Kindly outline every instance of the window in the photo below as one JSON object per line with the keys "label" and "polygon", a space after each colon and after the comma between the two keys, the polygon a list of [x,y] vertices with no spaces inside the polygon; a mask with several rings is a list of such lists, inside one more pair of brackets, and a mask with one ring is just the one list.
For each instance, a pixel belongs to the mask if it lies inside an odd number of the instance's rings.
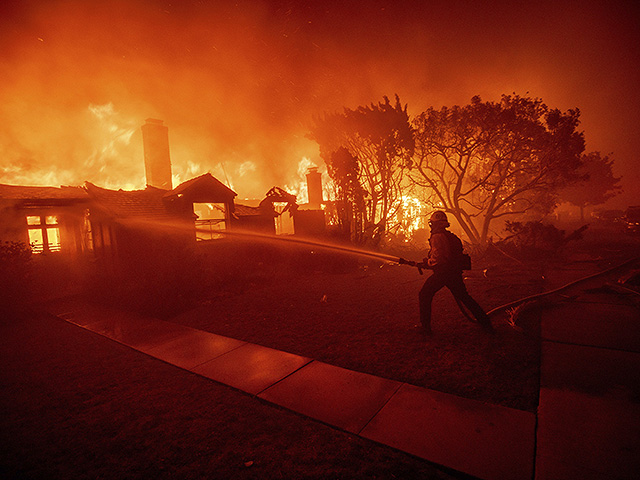
{"label": "window", "polygon": [[285,235],[294,233],[294,227],[293,218],[290,211],[286,208],[291,206],[290,203],[284,202],[272,202],[277,215],[274,219],[275,225],[276,235]]}
{"label": "window", "polygon": [[30,215],[26,217],[27,222],[29,242],[32,248],[32,252],[38,254],[46,252],[58,252],[61,250],[60,231],[58,217],[54,215]]}
{"label": "window", "polygon": [[222,237],[218,232],[226,230],[226,208],[224,203],[194,203],[193,206],[195,215],[197,216],[195,223],[196,227],[196,241],[210,240]]}

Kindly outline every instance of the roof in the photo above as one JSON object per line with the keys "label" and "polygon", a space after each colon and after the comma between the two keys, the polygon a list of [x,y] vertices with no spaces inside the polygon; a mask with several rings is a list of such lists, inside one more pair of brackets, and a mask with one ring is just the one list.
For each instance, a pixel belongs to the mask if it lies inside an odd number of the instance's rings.
{"label": "roof", "polygon": [[88,200],[88,196],[86,191],[80,187],[64,186],[60,187],[42,186],[28,186],[0,184],[0,199],[15,200]]}
{"label": "roof", "polygon": [[235,203],[235,207],[234,214],[237,216],[245,217],[246,216],[256,216],[261,215],[264,213],[260,207],[254,207]]}
{"label": "roof", "polygon": [[100,210],[104,214],[115,217],[175,217],[175,201],[179,197],[183,197],[187,202],[200,203],[232,203],[236,193],[208,173],[187,181],[170,191],[147,185],[144,190],[125,191],[101,188],[90,182],[86,182],[83,187],[45,187],[10,185],[0,184],[0,200],[9,200],[41,204],[45,202],[58,203],[67,203],[75,200],[92,201],[92,208]]}
{"label": "roof", "polygon": [[167,204],[164,199],[167,190],[157,188],[148,185],[145,190],[136,190],[130,191],[105,189],[97,186],[89,182],[85,182],[85,188],[89,196],[93,201],[95,207],[112,216],[121,217],[165,217],[170,215],[167,209]]}
{"label": "roof", "polygon": [[165,197],[180,196],[184,195],[188,197],[190,201],[197,203],[214,203],[231,201],[237,194],[210,174],[211,173],[207,173],[182,183],[172,190],[165,193]]}

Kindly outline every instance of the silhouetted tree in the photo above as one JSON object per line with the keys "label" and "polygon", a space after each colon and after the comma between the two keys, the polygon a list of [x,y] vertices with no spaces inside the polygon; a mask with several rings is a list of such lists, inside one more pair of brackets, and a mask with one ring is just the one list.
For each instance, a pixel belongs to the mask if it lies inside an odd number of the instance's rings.
{"label": "silhouetted tree", "polygon": [[437,199],[435,207],[442,209],[454,216],[473,243],[486,243],[492,221],[500,217],[534,211],[549,212],[554,204],[554,194],[575,176],[584,147],[583,134],[577,131],[580,112],[576,109],[563,113],[556,109],[549,109],[541,100],[515,95],[503,95],[500,102],[482,102],[479,96],[473,97],[469,105],[428,109],[414,120],[416,145],[411,179],[419,186],[431,190]]}
{"label": "silhouetted tree", "polygon": [[587,205],[600,205],[622,192],[621,186],[619,185],[620,177],[615,177],[612,169],[614,161],[608,156],[601,156],[600,152],[591,152],[582,156],[582,164],[577,173],[581,178],[560,191],[559,198],[572,204],[580,208],[580,214],[581,220],[584,220],[584,210]]}
{"label": "silhouetted tree", "polygon": [[[343,113],[326,114],[321,118],[317,118],[309,136],[319,144],[321,155],[329,167],[329,173],[338,184],[350,186],[354,208],[360,201],[359,194],[364,202],[364,209],[354,213],[362,213],[363,220],[360,233],[352,237],[377,245],[387,229],[387,223],[398,205],[402,194],[401,189],[405,168],[408,164],[413,153],[413,137],[406,106],[402,106],[396,94],[394,105],[384,96],[384,102],[359,107],[355,110],[345,109]],[[331,168],[332,160],[341,147],[357,160],[357,167],[341,168]],[[353,180],[349,175],[356,175],[359,188]],[[345,159],[344,153],[340,153],[340,158]]]}
{"label": "silhouetted tree", "polygon": [[356,243],[361,243],[363,239],[361,237],[363,230],[363,218],[365,211],[364,191],[359,182],[359,172],[360,166],[357,158],[350,154],[346,148],[340,146],[326,161],[328,173],[333,180],[335,187],[337,217],[342,237],[349,239]]}

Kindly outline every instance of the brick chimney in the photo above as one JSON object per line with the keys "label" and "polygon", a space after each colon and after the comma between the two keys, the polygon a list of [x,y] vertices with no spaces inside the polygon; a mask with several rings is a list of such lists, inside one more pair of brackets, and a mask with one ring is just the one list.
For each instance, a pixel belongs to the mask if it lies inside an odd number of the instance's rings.
{"label": "brick chimney", "polygon": [[172,181],[171,164],[169,151],[168,132],[168,128],[163,125],[163,121],[158,119],[148,118],[142,128],[146,181],[147,185],[168,190],[172,190]]}
{"label": "brick chimney", "polygon": [[319,210],[323,201],[323,197],[321,173],[317,169],[316,167],[310,167],[307,172],[306,177],[307,183],[308,199],[308,203],[310,208]]}

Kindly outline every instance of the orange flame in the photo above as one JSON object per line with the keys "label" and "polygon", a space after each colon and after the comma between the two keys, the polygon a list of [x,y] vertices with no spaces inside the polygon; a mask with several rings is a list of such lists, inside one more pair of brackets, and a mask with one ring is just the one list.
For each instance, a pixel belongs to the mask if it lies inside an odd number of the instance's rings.
{"label": "orange flame", "polygon": [[288,192],[296,195],[298,204],[303,204],[308,203],[308,189],[306,176],[310,168],[318,168],[318,171],[322,174],[323,194],[325,200],[333,200],[333,193],[330,187],[331,183],[331,179],[323,168],[317,165],[307,157],[302,157],[298,164],[297,169],[296,176],[289,181],[284,185],[284,189]]}

